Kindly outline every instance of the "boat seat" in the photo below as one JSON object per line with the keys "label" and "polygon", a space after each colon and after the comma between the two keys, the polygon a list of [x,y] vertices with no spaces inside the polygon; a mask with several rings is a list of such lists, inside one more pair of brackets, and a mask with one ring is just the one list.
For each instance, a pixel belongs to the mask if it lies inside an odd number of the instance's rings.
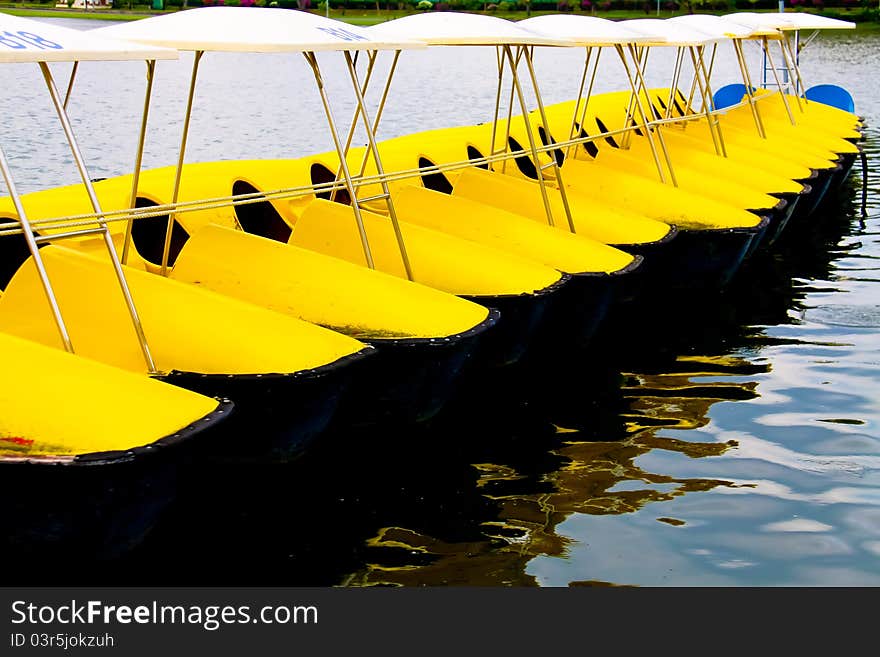
{"label": "boat seat", "polygon": [[807,99],[853,113],[855,112],[854,100],[851,94],[844,88],[837,85],[829,84],[815,85],[806,90],[805,95]]}
{"label": "boat seat", "polygon": [[[746,85],[739,83],[732,83],[724,86],[717,90],[713,97],[713,102],[715,109],[719,109],[740,103],[746,94]],[[752,93],[756,90],[752,87]]]}

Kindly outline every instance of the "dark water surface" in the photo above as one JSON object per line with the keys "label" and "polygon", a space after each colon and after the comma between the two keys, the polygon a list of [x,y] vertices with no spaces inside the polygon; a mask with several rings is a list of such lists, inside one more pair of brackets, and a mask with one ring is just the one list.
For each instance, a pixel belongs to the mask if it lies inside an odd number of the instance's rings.
{"label": "dark water surface", "polygon": [[[70,583],[115,584],[416,585],[880,585],[880,144],[880,94],[875,77],[880,37],[822,35],[804,54],[808,82],[837,82],[855,93],[858,112],[868,118],[868,217],[859,217],[859,165],[847,187],[793,234],[749,264],[727,292],[697,299],[660,299],[593,352],[471,383],[429,427],[385,432],[350,432],[330,436],[303,461],[285,468],[221,468],[194,475],[177,504],[139,547],[122,558],[71,576]],[[190,160],[295,154],[324,150],[319,109],[313,98],[304,66],[290,86],[272,65],[249,70],[260,59],[238,55],[222,67],[206,67],[201,91],[211,100],[197,107]],[[494,54],[460,48],[448,56],[432,50],[402,61],[396,96],[389,108],[383,136],[484,119],[494,98]],[[93,176],[123,173],[131,168],[143,80],[135,65],[109,65],[82,71],[72,111]],[[19,66],[4,78],[3,116],[10,117],[0,136],[24,189],[37,189],[76,180],[69,158],[48,133],[27,125],[50,125],[34,73]],[[146,166],[173,163],[189,60],[159,66],[161,74]],[[562,100],[574,93],[579,53],[538,53],[548,101]],[[599,90],[622,85],[613,75],[600,81]]]}

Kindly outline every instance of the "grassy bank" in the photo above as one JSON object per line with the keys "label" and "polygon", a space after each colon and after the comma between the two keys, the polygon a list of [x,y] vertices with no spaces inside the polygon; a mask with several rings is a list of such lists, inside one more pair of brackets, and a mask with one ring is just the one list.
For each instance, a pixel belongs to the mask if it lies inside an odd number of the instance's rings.
{"label": "grassy bank", "polygon": [[[162,11],[152,10],[150,4],[133,3],[131,9],[123,8],[99,8],[86,10],[55,8],[47,5],[23,3],[0,3],[0,11],[14,15],[26,17],[59,17],[83,19],[106,20],[134,20],[177,10],[173,9]],[[331,8],[329,14],[330,18],[361,26],[372,25],[413,13],[413,10],[348,10]],[[684,9],[673,11],[662,9],[659,14],[653,11],[647,14],[643,11],[618,10],[596,11],[591,15],[614,20],[651,17],[666,18],[687,13]],[[492,11],[491,15],[511,20],[519,20],[536,15],[554,12]],[[852,20],[859,20],[863,11],[861,8],[826,13],[827,15]],[[880,21],[862,21],[857,24],[857,31],[880,31]],[[699,12],[719,15],[730,12],[709,10]],[[312,10],[313,14],[326,15],[324,10]],[[587,12],[574,12],[578,14]]]}

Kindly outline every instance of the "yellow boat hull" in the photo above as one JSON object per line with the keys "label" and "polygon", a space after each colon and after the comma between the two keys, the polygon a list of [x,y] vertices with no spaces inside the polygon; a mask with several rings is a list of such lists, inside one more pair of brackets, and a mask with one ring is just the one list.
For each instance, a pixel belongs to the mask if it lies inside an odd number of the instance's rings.
{"label": "yellow boat hull", "polygon": [[222,438],[223,421],[233,408],[230,404],[0,332],[0,396],[4,409],[0,423],[0,493],[4,501],[4,528],[0,552],[21,559],[23,554],[37,558],[62,546],[68,556],[107,556],[124,550],[141,540],[176,496],[182,465],[212,449],[213,442]]}
{"label": "yellow boat hull", "polygon": [[[417,226],[403,225],[404,240],[416,283],[436,295],[456,295],[463,308],[445,319],[424,300],[420,310],[400,294],[392,304],[388,279],[396,278],[398,291],[414,288],[408,280],[393,228],[387,218],[367,211],[363,214],[376,271],[369,271],[352,208],[306,194],[297,197],[264,202],[259,211],[244,212],[229,205],[179,214],[178,220],[188,233],[211,223],[250,230],[277,241],[283,240],[298,254],[311,253],[311,262],[328,262],[328,272],[347,261],[359,267],[348,269],[350,282],[356,270],[364,278],[384,274],[385,297],[379,297],[366,286],[341,284],[337,276],[325,275],[326,285],[335,286],[339,294],[350,298],[343,304],[328,304],[326,295],[294,300],[301,307],[313,304],[305,316],[313,321],[324,306],[351,307],[352,303],[370,304],[369,314],[348,314],[348,324],[362,331],[364,319],[375,318],[373,333],[358,332],[363,339],[403,338],[441,339],[460,334],[488,319],[488,307],[501,311],[500,323],[484,341],[478,361],[492,364],[513,363],[523,354],[554,291],[568,279],[563,273],[534,261]],[[295,160],[233,161],[189,165],[185,171],[181,199],[204,198],[207,191],[226,194],[243,188],[257,194],[293,187],[315,184],[314,170],[329,171],[334,165],[331,155]],[[172,169],[143,172],[139,194],[153,202],[163,202],[162,189],[169,190]],[[432,323],[418,335],[404,336],[395,318]],[[174,267],[185,271],[184,259],[189,257],[184,249]],[[197,266],[186,275],[201,280],[201,272]],[[465,327],[459,318],[465,313],[471,326]],[[480,303],[477,317],[472,313],[474,302]],[[333,325],[344,331],[345,324]],[[278,301],[290,305],[293,300]]]}
{"label": "yellow boat hull", "polygon": [[[233,229],[237,222],[236,210],[221,207],[214,210],[182,213],[174,228],[182,238],[172,251],[174,265],[169,271],[169,279],[187,283],[312,324],[317,324],[381,348],[366,368],[359,367],[354,386],[338,415],[360,424],[394,419],[400,422],[427,420],[442,407],[471,352],[498,319],[487,308],[424,286],[296,247],[291,247]],[[131,258],[131,265],[158,273],[167,215],[154,218],[144,218],[134,221],[135,246]],[[52,217],[67,212],[88,212],[88,202],[79,185],[27,195],[23,201],[31,216]],[[211,166],[205,177],[187,175],[180,201],[228,195],[236,180],[230,169]],[[138,206],[145,207],[170,201],[174,169],[168,168],[144,172]],[[97,182],[96,190],[106,210],[125,208],[129,203],[131,176]],[[99,239],[82,239],[66,243],[85,252],[98,254],[104,247]],[[123,223],[111,224],[120,248]],[[405,389],[398,384],[402,378],[410,383]],[[406,359],[395,355],[403,350]]]}
{"label": "yellow boat hull", "polygon": [[[359,361],[373,349],[356,340],[274,312],[132,268],[125,268],[127,278],[160,378],[208,395],[226,396],[237,402],[236,422],[261,421],[267,430],[253,437],[218,446],[217,456],[269,460],[295,459],[327,427]],[[75,350],[80,355],[142,375],[149,373],[109,260],[64,247],[48,245],[40,251]],[[60,349],[62,345],[33,262],[30,258],[19,267],[0,298],[0,331]]]}

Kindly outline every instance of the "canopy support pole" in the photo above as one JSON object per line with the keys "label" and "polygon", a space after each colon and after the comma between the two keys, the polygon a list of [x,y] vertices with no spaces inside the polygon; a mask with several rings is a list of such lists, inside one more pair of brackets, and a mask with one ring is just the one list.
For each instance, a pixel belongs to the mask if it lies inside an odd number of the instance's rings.
{"label": "canopy support pole", "polygon": [[[638,67],[634,62],[634,68],[637,84],[630,72],[622,45],[617,43],[616,48],[627,76],[628,81],[632,90],[636,108],[641,118],[659,177],[661,182],[666,183],[667,181],[651,128],[651,123],[646,113],[639,89],[644,89],[645,94],[648,94],[646,82]],[[671,182],[673,186],[678,186],[670,155],[663,136],[660,124],[655,126],[657,140],[659,141]]]}
{"label": "canopy support pole", "polygon": [[[803,105],[809,102],[805,94],[806,87],[801,75],[796,56],[792,50],[791,44],[784,32],[780,41],[780,47],[786,66],[789,70],[791,75],[795,80],[795,96],[798,100],[799,108],[803,111]],[[803,98],[803,104],[801,102]]]}
{"label": "canopy support pole", "polygon": [[[496,97],[493,119],[492,124],[490,150],[490,156],[494,156],[496,152],[497,127],[500,120],[501,96],[503,84],[503,63],[501,49],[496,46],[496,60],[498,75],[497,74]],[[503,173],[506,161],[502,165],[502,171]],[[512,105],[512,96],[510,102]]]}
{"label": "canopy support pole", "polygon": [[140,348],[150,374],[156,374],[157,370],[150,351],[142,325],[111,235],[81,153],[77,143],[68,117],[65,111],[49,67],[46,62],[40,62],[40,67],[53,104],[57,113],[85,188],[89,196],[93,208],[96,214],[96,220],[102,229],[104,242],[125,301],[138,341]]}
{"label": "canopy support pole", "polygon": [[[584,97],[584,91],[587,77],[590,67],[592,52],[592,48],[588,45],[585,49],[585,61],[583,70],[575,98],[576,102],[574,107],[568,140],[571,141],[580,136],[578,126],[582,126],[582,122],[577,121],[580,110],[581,100],[584,99],[584,113],[585,115],[590,96]],[[566,148],[565,158],[571,157],[572,149],[577,147],[573,144],[569,144]]]}
{"label": "canopy support pole", "polygon": [[[393,228],[401,257],[408,280],[414,280],[410,261],[407,252],[404,240],[379,153],[374,132],[376,126],[371,123],[357,76],[353,63],[350,51],[345,51],[344,55],[352,85],[355,92],[358,105],[358,112],[362,118],[367,135],[369,150],[372,154],[377,173],[380,179],[383,194],[388,212]],[[353,206],[358,204],[357,198],[353,196],[352,201]],[[340,161],[344,161],[344,156]]]}
{"label": "canopy support pole", "polygon": [[[172,192],[171,205],[175,206],[178,200],[189,130],[199,65],[205,51],[195,51],[191,77],[180,145]],[[175,220],[173,212],[169,212],[163,249],[161,267],[161,275],[166,276],[168,267],[173,225]]]}
{"label": "canopy support pole", "polygon": [[[347,156],[350,150],[360,113],[360,107],[357,107],[350,123],[343,148],[343,152]],[[369,86],[372,76],[376,59],[377,51],[371,51],[368,56],[367,72],[363,83],[361,93],[365,94]],[[365,152],[359,174],[359,178],[363,176],[367,162],[367,155]],[[330,200],[335,201],[339,189],[337,185],[330,192]],[[335,177],[335,182],[338,183],[342,177],[341,167],[338,167]],[[356,68],[358,57],[360,51],[356,51],[354,59],[354,65]],[[360,185],[355,185],[356,189],[360,189]]]}
{"label": "canopy support pole", "polygon": [[0,168],[8,191],[18,216],[18,220],[21,225],[23,235],[34,262],[40,281],[50,307],[54,321],[65,350],[74,354],[74,349],[64,320],[41,256],[31,226],[24,209],[7,161],[4,151],[0,147]]}
{"label": "canopy support pole", "polygon": [[734,40],[733,44],[735,49],[739,65],[745,86],[750,108],[759,136],[766,139],[766,134],[760,114],[755,100],[750,76],[744,54],[742,48],[742,42]]}
{"label": "canopy support pole", "polygon": [[726,157],[727,155],[726,146],[724,142],[720,122],[715,112],[713,112],[714,106],[710,88],[708,83],[708,79],[704,80],[705,68],[700,66],[702,59],[700,54],[696,52],[694,47],[689,48],[692,61],[695,71],[695,76],[701,95],[703,107],[703,112],[707,119],[714,146],[717,154]]}
{"label": "canopy support pole", "polygon": [[[711,81],[711,77],[714,71],[714,67],[717,53],[718,44],[713,42],[706,79]],[[696,78],[694,78],[687,99],[687,107],[683,108],[685,112],[693,106],[693,102],[697,87],[697,83]]]}
{"label": "canopy support pole", "polygon": [[75,61],[73,64],[63,104],[63,107],[66,111],[72,94],[74,83],[78,69],[79,61]]}
{"label": "canopy support pole", "polygon": [[[502,147],[496,150],[495,145],[495,131],[493,123],[493,135],[490,155],[494,155],[507,153],[509,149],[511,127],[513,116],[513,107],[516,88],[512,81],[507,106],[507,114],[505,126],[505,134]],[[498,78],[499,82],[499,90],[503,84],[504,67],[504,54],[497,45],[496,49],[499,53],[499,74]],[[515,70],[518,66],[520,51],[517,51],[516,63],[511,62],[511,67],[512,75],[516,77]],[[504,158],[501,162],[501,172],[505,173],[507,168],[508,160]],[[498,110],[496,110],[496,118],[498,114]]]}
{"label": "canopy support pole", "polygon": [[[133,212],[136,205],[139,182],[139,178],[141,171],[146,134],[156,62],[156,60],[150,60],[146,61],[147,69],[147,79],[141,123],[136,151],[129,205]],[[127,264],[131,243],[134,217],[130,215],[127,221],[121,260],[123,264]]]}
{"label": "canopy support pole", "polygon": [[[524,57],[529,75],[541,122],[548,146],[552,145],[553,140],[542,97],[539,88],[533,62],[534,50],[523,47]],[[576,230],[569,203],[560,165],[554,152],[549,152],[551,164],[569,228],[571,233],[576,233]],[[527,108],[521,89],[517,83],[519,95],[524,117],[528,131],[532,132],[531,122],[528,118]],[[540,162],[536,149],[533,149],[533,156],[538,167],[539,178],[544,178],[541,174]],[[530,139],[531,144],[535,143],[533,135]]]}
{"label": "canopy support pole", "polygon": [[355,191],[350,173],[329,102],[318,63],[314,52],[304,52],[303,54],[313,71],[325,115],[340,163],[346,189],[350,196],[352,208],[367,266],[371,269],[375,269],[375,265],[369,244],[360,208],[357,202]]}
{"label": "canopy support pole", "polygon": [[589,102],[592,96],[598,71],[599,60],[602,52],[601,48],[596,50],[596,56],[593,62],[593,70],[590,76],[590,83],[587,89],[584,106],[581,112],[580,123],[582,127],[586,120],[586,116]]}
{"label": "canopy support pole", "polygon": [[791,124],[795,127],[797,124],[786,94],[770,51],[768,39],[765,35],[762,39],[762,48],[772,71],[778,89],[779,89],[781,97]]}
{"label": "canopy support pole", "polygon": [[[681,72],[683,64],[684,52],[684,48],[681,47],[677,48],[675,65],[673,71],[673,79],[670,87],[665,114],[667,119],[671,118],[677,89],[679,87]],[[693,88],[696,80],[692,85],[692,90]]]}

